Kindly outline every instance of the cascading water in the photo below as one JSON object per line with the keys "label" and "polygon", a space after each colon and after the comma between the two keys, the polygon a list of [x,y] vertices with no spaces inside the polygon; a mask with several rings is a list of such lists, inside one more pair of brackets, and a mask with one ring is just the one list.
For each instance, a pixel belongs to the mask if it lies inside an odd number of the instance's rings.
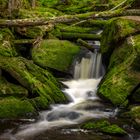
{"label": "cascading water", "polygon": [[[66,104],[53,105],[51,106],[51,110],[47,111],[40,112],[40,118],[38,122],[20,127],[19,129],[14,136],[11,137],[11,140],[26,140],[30,139],[31,136],[34,136],[39,133],[55,127],[55,128],[63,126],[72,125],[78,124],[82,122],[93,118],[97,118],[108,117],[113,114],[113,113],[112,109],[108,110],[102,103],[102,102],[96,94],[97,88],[103,74],[104,74],[104,70],[102,65],[101,54],[96,51],[93,53],[89,52],[86,56],[86,57],[82,58],[81,62],[76,62],[74,73],[74,80],[66,81],[62,83],[69,87],[63,90],[63,91],[68,97],[70,101],[70,103]],[[4,134],[3,137],[5,136]]]}
{"label": "cascading water", "polygon": [[55,127],[55,128],[68,125],[73,125],[78,124],[84,121],[94,118],[108,117],[113,114],[112,110],[110,108],[110,111],[106,109],[99,98],[96,94],[97,87],[99,83],[104,72],[103,69],[101,59],[101,54],[100,54],[96,51],[93,53],[88,53],[86,57],[82,59],[80,63],[77,61],[75,66],[74,79],[76,80],[72,80],[63,82],[64,84],[68,86],[69,87],[63,90],[63,91],[68,97],[71,102],[67,104],[51,105],[51,110],[47,111],[40,112],[40,118],[38,122],[20,127],[20,129],[15,135],[13,140],[26,140],[30,139],[30,136],[34,136],[39,133]]}
{"label": "cascading water", "polygon": [[102,77],[104,73],[104,69],[102,63],[102,58],[100,53],[98,53],[96,49],[95,49],[94,53],[89,52],[86,56],[87,57],[82,58],[81,62],[76,61],[76,63],[74,73],[74,79],[79,79],[98,78]]}

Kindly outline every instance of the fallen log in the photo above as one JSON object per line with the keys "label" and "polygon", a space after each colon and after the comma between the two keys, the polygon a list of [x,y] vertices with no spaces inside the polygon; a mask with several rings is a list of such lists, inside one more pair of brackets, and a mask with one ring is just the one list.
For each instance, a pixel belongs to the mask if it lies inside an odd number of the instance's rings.
{"label": "fallen log", "polygon": [[61,16],[57,17],[49,18],[37,18],[21,19],[7,20],[1,19],[0,22],[0,27],[18,27],[33,26],[48,25],[50,23],[56,24],[59,23],[67,23],[79,21],[84,19],[88,19],[105,18],[109,18],[123,16],[129,16],[131,15],[136,16],[140,16],[140,10],[138,9],[132,9],[130,10],[124,10],[126,11],[120,10],[111,11],[99,12],[91,12],[82,14],[70,15]]}
{"label": "fallen log", "polygon": [[85,41],[81,39],[78,39],[77,42],[78,43],[86,48],[91,51],[94,52],[94,50],[93,46],[90,45]]}
{"label": "fallen log", "polygon": [[13,42],[15,45],[24,44],[32,44],[37,40],[35,39],[22,39],[18,40],[14,40]]}
{"label": "fallen log", "polygon": [[75,40],[77,40],[79,38],[87,40],[100,40],[101,39],[101,35],[92,34],[80,33],[74,33],[70,32],[72,33],[66,32],[61,32],[58,34],[56,34],[56,38],[57,37],[61,39]]}

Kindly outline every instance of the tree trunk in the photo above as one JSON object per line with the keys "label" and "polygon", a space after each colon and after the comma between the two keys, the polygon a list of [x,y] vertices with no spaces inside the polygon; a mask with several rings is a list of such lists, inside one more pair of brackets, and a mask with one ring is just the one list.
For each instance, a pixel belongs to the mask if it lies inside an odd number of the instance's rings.
{"label": "tree trunk", "polygon": [[61,32],[60,34],[56,34],[55,36],[61,39],[77,40],[79,38],[87,40],[100,40],[101,39],[101,35],[91,34],[86,33],[88,34],[85,33],[76,33],[70,32],[72,33],[68,32]]}

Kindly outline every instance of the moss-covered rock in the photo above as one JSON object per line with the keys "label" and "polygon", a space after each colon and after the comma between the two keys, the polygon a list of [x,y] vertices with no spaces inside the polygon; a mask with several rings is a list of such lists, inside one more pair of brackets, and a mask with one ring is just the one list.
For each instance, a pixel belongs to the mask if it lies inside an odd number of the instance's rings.
{"label": "moss-covered rock", "polygon": [[[53,103],[64,102],[66,99],[64,95],[57,86],[59,85],[53,76],[46,70],[42,69],[34,64],[32,62],[21,57],[11,57],[13,58],[8,57],[4,57],[0,56],[0,68],[6,71],[7,72],[14,78],[24,87],[30,92],[30,98],[32,98],[31,101],[37,108],[42,109],[46,109],[50,103]],[[41,101],[43,101],[43,103],[38,102],[38,98]],[[41,104],[42,106],[39,105]]]}
{"label": "moss-covered rock", "polygon": [[70,66],[71,65],[73,60],[75,56],[79,51],[79,46],[76,45],[68,41],[63,41],[50,39],[48,40],[44,40],[37,46],[33,47],[32,54],[32,58],[34,62],[40,66],[45,68],[49,67],[60,71],[67,71]]}
{"label": "moss-covered rock", "polygon": [[126,135],[127,134],[125,130],[124,130],[118,126],[114,124],[110,124],[107,120],[97,120],[99,121],[89,122],[88,122],[82,125],[82,128],[85,129],[90,129],[94,130],[98,132],[101,132],[106,133],[112,135]]}
{"label": "moss-covered rock", "polygon": [[3,98],[1,99],[0,97],[0,118],[14,118],[27,117],[31,117],[31,115],[36,114],[36,110],[35,109],[32,105],[28,100],[24,100],[23,98],[23,100],[12,97],[8,97],[10,98]]}
{"label": "moss-covered rock", "polygon": [[107,73],[104,78],[99,88],[99,94],[100,96],[105,98],[110,101],[115,105],[126,105],[127,102],[128,104],[127,98],[139,83],[140,79],[140,72],[139,59],[140,45],[139,38],[140,40],[140,35],[135,35],[139,32],[140,28],[140,23],[137,21],[130,20],[123,18],[115,18],[117,19],[110,20],[103,33],[101,41],[101,51],[103,54],[103,56],[108,67],[107,69]]}
{"label": "moss-covered rock", "polygon": [[27,97],[28,95],[28,91],[24,88],[19,85],[16,85],[8,82],[4,77],[0,77],[0,97],[6,97],[10,96],[19,97]]}
{"label": "moss-covered rock", "polygon": [[8,28],[3,28],[5,29],[0,29],[0,55],[12,57],[12,56],[16,56],[17,54],[14,47],[13,48],[12,40],[14,39],[14,35],[12,33]]}
{"label": "moss-covered rock", "polygon": [[116,46],[120,46],[118,45],[116,45],[128,36],[132,35],[139,31],[140,31],[140,23],[136,21],[131,20],[123,18],[117,18],[109,20],[105,27],[104,31],[102,35],[101,44],[101,53],[102,53],[108,56],[108,60],[110,56]]}
{"label": "moss-covered rock", "polygon": [[140,40],[140,35],[138,35],[131,37],[127,38],[123,44],[119,47],[115,49],[111,56],[111,58],[109,64],[107,73],[104,78],[102,83],[99,88],[99,96],[100,94],[103,98],[104,97],[110,101],[115,105],[120,105],[124,103],[127,99],[127,98],[138,84],[139,84],[140,78],[140,67],[139,63],[140,59],[140,45],[139,38]]}

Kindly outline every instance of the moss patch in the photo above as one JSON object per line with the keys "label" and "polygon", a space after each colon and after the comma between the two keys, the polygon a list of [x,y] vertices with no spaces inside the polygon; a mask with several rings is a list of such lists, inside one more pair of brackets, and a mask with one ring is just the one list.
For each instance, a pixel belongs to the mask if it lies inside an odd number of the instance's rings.
{"label": "moss patch", "polygon": [[26,100],[22,100],[12,97],[8,97],[10,98],[0,99],[0,118],[15,118],[24,117],[28,117],[32,114],[35,113],[35,109],[34,108],[30,102]]}
{"label": "moss patch", "polygon": [[113,125],[108,122],[109,121],[104,120],[100,120],[98,121],[92,122],[88,122],[83,125],[82,128],[85,129],[90,129],[100,132],[106,133],[112,135],[126,135],[127,134],[123,129],[118,126],[114,124]]}
{"label": "moss patch", "polygon": [[140,26],[139,22],[138,22],[131,20],[120,18],[115,18],[117,19],[112,19],[108,21],[108,24],[106,24],[105,29],[103,32],[101,42],[101,52],[106,55],[110,57],[110,56],[114,49],[117,44],[117,42],[119,42],[128,36],[134,34],[139,31],[140,31]]}
{"label": "moss patch", "polygon": [[51,40],[43,40],[40,44],[40,45],[33,48],[32,53],[32,58],[34,62],[40,66],[45,68],[49,67],[58,70],[63,71],[67,71],[69,67],[72,63],[73,60],[75,56],[79,51],[80,50],[78,46],[71,43],[72,42],[67,41],[63,41],[50,39]]}

